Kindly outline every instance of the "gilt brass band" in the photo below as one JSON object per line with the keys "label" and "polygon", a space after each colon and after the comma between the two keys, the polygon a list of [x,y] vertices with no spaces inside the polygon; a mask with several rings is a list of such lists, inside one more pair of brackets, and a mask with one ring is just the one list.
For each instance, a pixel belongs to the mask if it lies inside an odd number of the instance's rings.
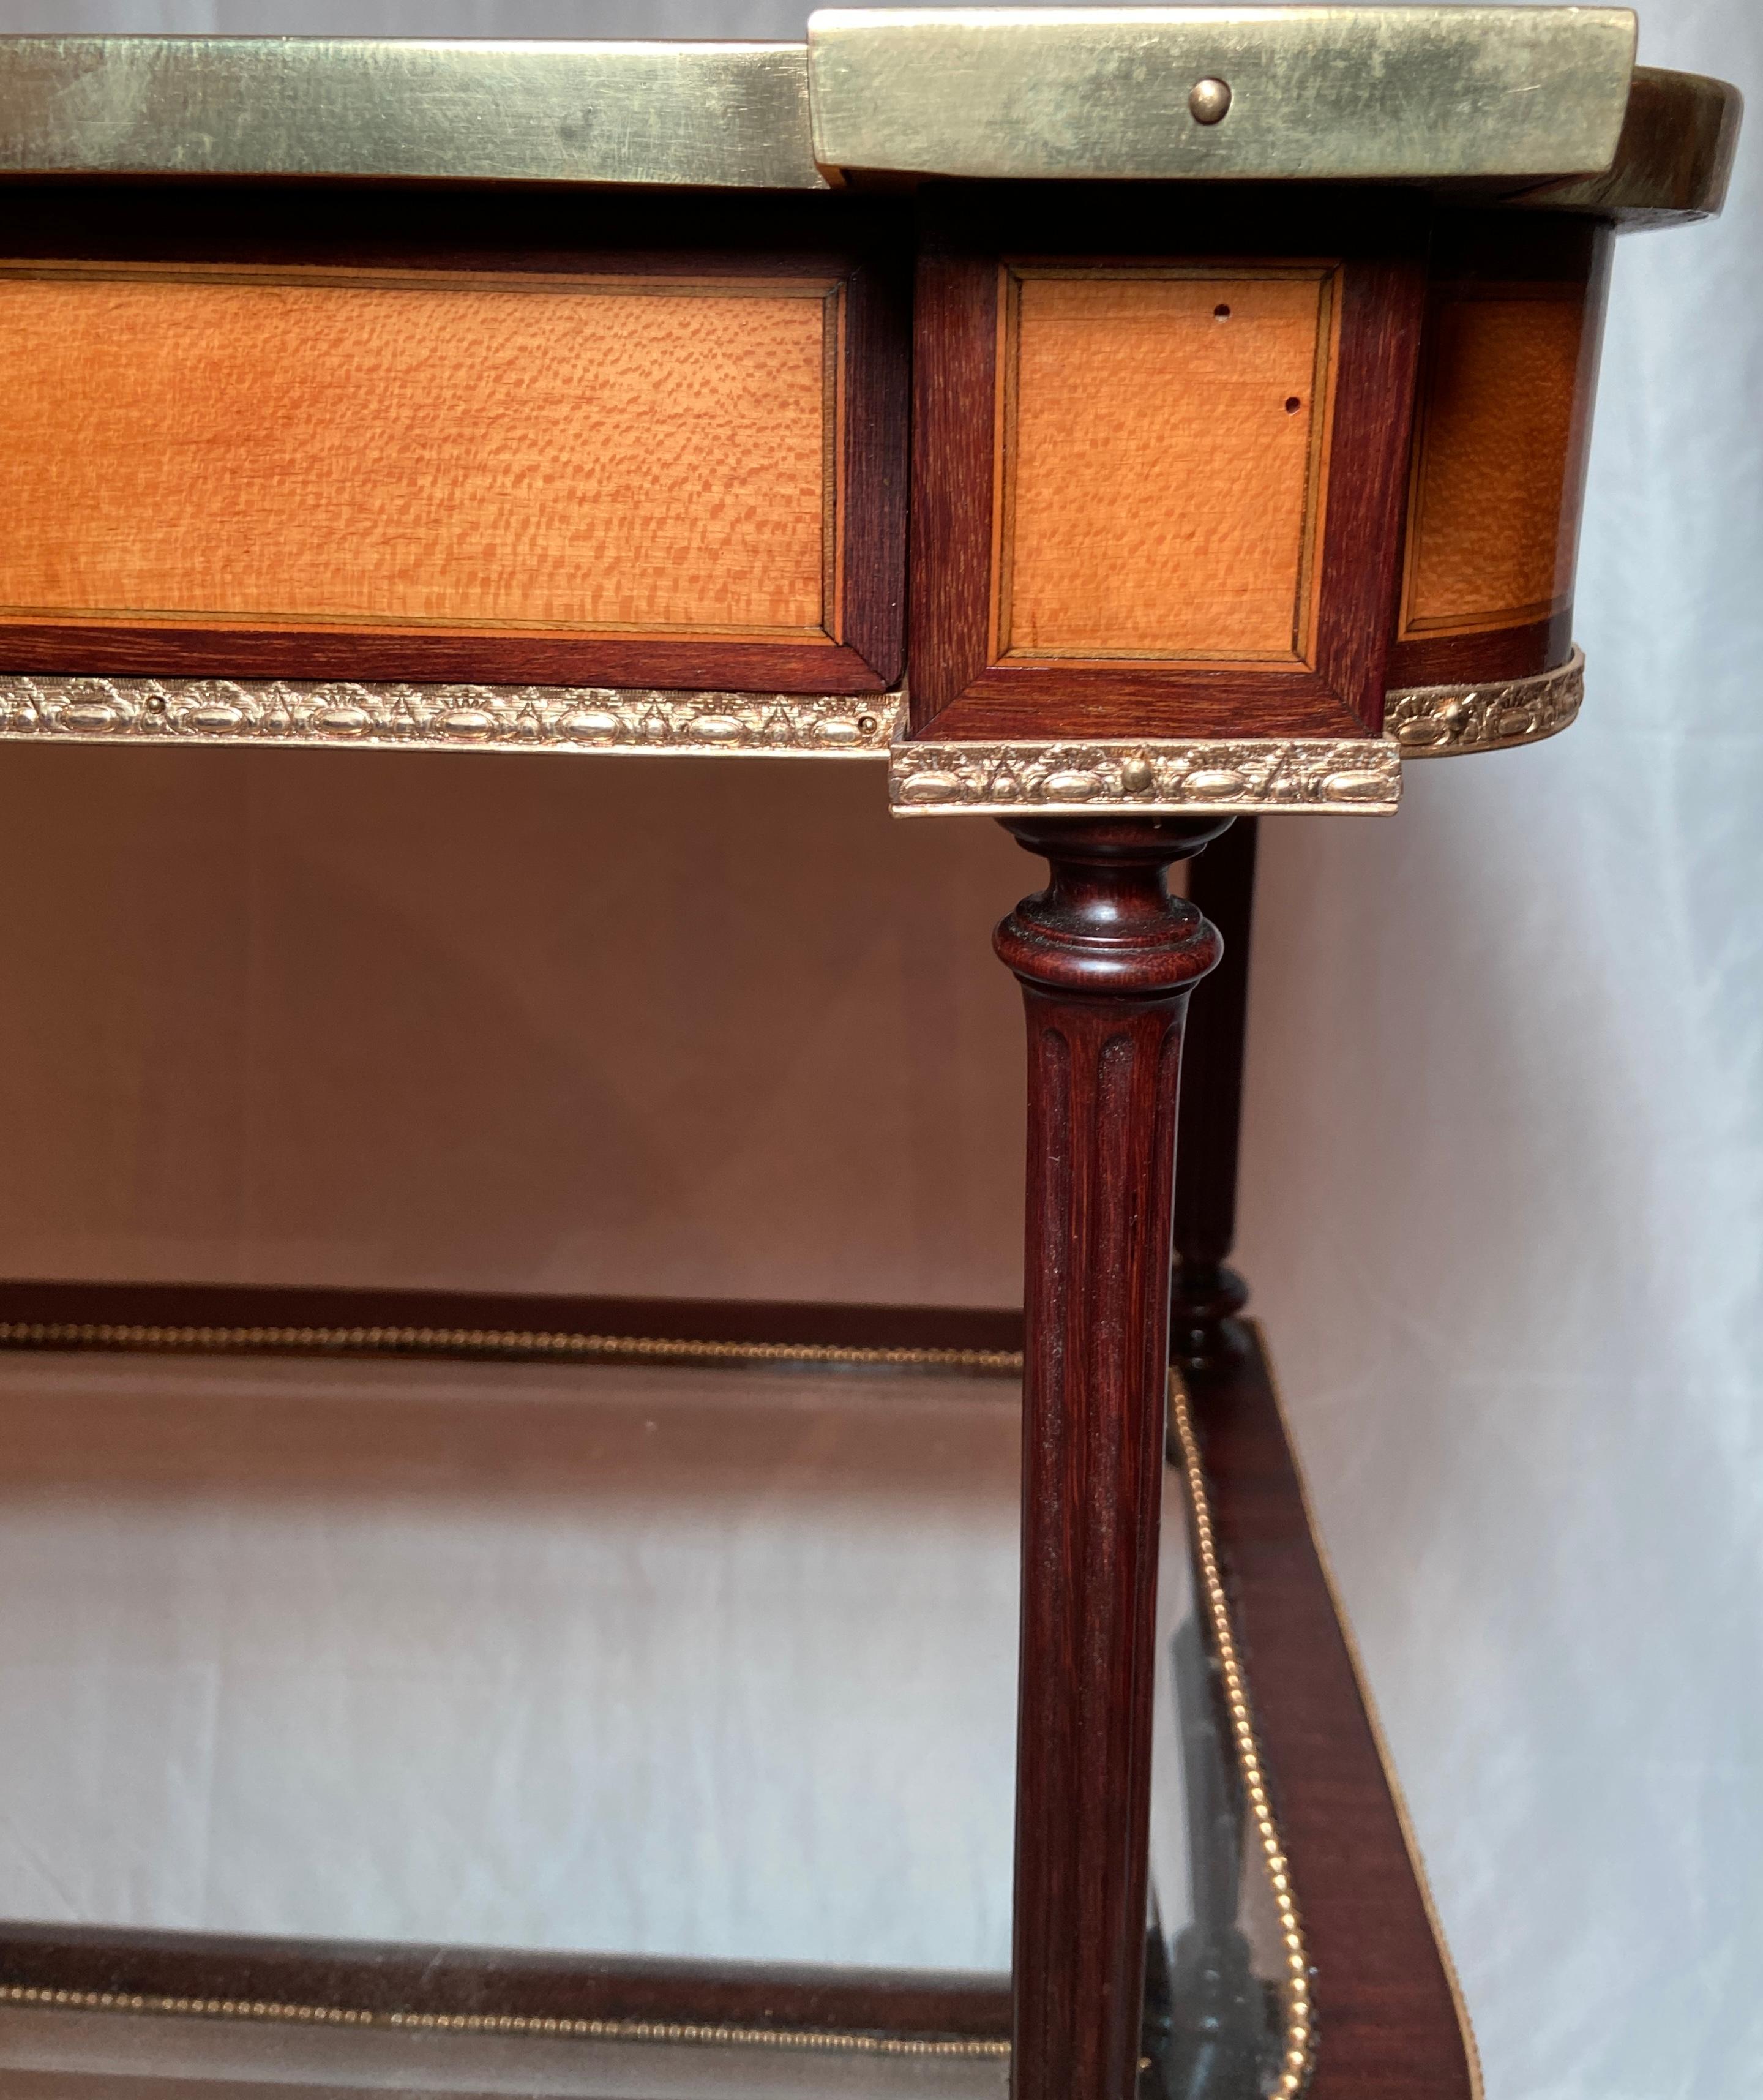
{"label": "gilt brass band", "polygon": [[828,186],[812,157],[804,49],[786,45],[68,35],[0,38],[0,172],[35,174],[178,175],[596,183],[814,191]]}
{"label": "gilt brass band", "polygon": [[1025,814],[1090,808],[1128,814],[1323,810],[1389,814],[1399,801],[1401,761],[1513,748],[1554,735],[1576,719],[1584,694],[1584,654],[1576,648],[1568,664],[1539,676],[1478,686],[1426,687],[1389,694],[1382,738],[1055,739],[1004,743],[904,742],[906,695],[818,696],[556,687],[0,675],[0,740],[569,752],[602,754],[888,759],[889,805],[897,814]]}
{"label": "gilt brass band", "polygon": [[816,160],[824,167],[979,179],[1435,179],[1522,177],[1542,167],[1607,170],[1615,154],[1629,94],[1637,23],[1627,7],[1433,7],[837,8],[810,17],[808,66]]}
{"label": "gilt brass band", "polygon": [[1369,814],[1393,814],[1400,794],[1399,750],[1392,738],[1059,740],[1007,743],[901,743],[889,759],[889,801],[895,815],[952,813],[1012,817],[1065,810],[1126,814],[1197,814],[1213,810],[1245,814],[1308,810]]}
{"label": "gilt brass band", "polygon": [[0,677],[0,739],[374,748],[833,757],[884,757],[900,724],[901,694],[830,697],[774,694],[550,686],[13,675]]}
{"label": "gilt brass band", "polygon": [[[1624,7],[1408,6],[826,10],[812,18],[805,45],[50,35],[0,38],[0,175],[312,177],[821,190],[863,177],[983,176],[1015,179],[1404,180],[1483,203],[1534,203],[1646,225],[1719,210],[1741,102],[1722,82],[1633,66],[1635,17]],[[1229,91],[1222,121],[1204,106],[1221,82]]]}
{"label": "gilt brass band", "polygon": [[1569,726],[1578,715],[1584,695],[1584,655],[1576,647],[1565,666],[1531,677],[1475,685],[1428,686],[1390,694],[1386,704],[1385,730],[1405,758],[1429,757],[1512,748],[1549,738]]}

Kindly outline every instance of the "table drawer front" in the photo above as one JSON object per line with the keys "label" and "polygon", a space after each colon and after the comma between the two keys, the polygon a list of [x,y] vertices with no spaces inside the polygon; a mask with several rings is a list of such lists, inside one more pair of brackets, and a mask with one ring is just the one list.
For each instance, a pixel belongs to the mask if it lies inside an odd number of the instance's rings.
{"label": "table drawer front", "polygon": [[857,268],[731,256],[703,271],[672,258],[602,269],[483,271],[30,260],[0,267],[0,501],[13,526],[0,543],[0,645],[17,668],[484,677],[805,690],[875,690],[895,675],[875,589],[899,612],[882,571],[901,558],[873,498],[853,503],[849,435],[875,422],[875,320]]}

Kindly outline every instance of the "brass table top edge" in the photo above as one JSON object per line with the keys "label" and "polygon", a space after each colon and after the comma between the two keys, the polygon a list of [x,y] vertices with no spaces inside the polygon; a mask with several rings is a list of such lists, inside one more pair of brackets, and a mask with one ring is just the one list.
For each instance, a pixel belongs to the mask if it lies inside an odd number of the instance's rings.
{"label": "brass table top edge", "polygon": [[983,741],[907,740],[906,691],[851,696],[543,686],[0,673],[0,743],[541,752],[575,756],[735,757],[886,761],[889,805],[897,815],[1018,814],[1087,806],[1148,815],[1227,809],[1245,814],[1307,810],[1349,814],[1389,814],[1399,803],[1403,761],[1514,748],[1557,735],[1576,717],[1584,696],[1584,654],[1576,648],[1563,666],[1525,679],[1399,690],[1387,695],[1383,735],[1362,738],[1026,738]]}
{"label": "brass table top edge", "polygon": [[[826,9],[813,15],[805,43],[46,35],[0,37],[0,176],[311,178],[822,191],[864,177],[1347,181],[1420,184],[1448,202],[1584,212],[1644,226],[1707,215],[1721,208],[1742,104],[1737,90],[1717,80],[1633,66],[1634,15],[1623,7],[1382,7]],[[1190,113],[1195,90],[1223,80],[1223,115]]]}

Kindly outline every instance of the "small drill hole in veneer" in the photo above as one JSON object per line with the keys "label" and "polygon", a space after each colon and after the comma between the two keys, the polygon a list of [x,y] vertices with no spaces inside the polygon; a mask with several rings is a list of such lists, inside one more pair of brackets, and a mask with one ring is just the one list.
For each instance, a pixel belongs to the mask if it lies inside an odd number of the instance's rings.
{"label": "small drill hole in veneer", "polygon": [[1286,399],[1284,405],[1287,414],[1294,414],[1298,412],[1302,405],[1300,396],[1292,396]]}
{"label": "small drill hole in veneer", "polygon": [[1223,320],[1229,318],[1232,311],[1228,304],[1222,303],[1216,306],[1214,310],[1214,319]]}

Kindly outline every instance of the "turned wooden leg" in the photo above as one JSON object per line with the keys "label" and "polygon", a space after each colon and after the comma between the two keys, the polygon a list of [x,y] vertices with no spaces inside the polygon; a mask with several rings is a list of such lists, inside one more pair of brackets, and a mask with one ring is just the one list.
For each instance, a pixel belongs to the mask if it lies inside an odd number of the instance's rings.
{"label": "turned wooden leg", "polygon": [[1180,1039],[1189,989],[1219,960],[1219,939],[1193,906],[1168,896],[1165,871],[1224,828],[1205,819],[1008,820],[1018,842],[1050,861],[1053,880],[998,927],[995,946],[1024,986],[1029,1043],[1022,1580],[1013,1968],[1014,2100],[1130,2100],[1137,2076],[1143,1995],[1157,1550],[1168,1343],[1171,1212]]}
{"label": "turned wooden leg", "polygon": [[1182,1097],[1179,1117],[1174,1237],[1175,1255],[1172,1351],[1177,1360],[1193,1365],[1211,1361],[1224,1343],[1223,1321],[1241,1309],[1248,1297],[1247,1286],[1226,1263],[1234,1242],[1245,1046],[1258,820],[1241,818],[1195,863],[1188,886],[1190,899],[1223,938],[1223,959],[1185,1032]]}

